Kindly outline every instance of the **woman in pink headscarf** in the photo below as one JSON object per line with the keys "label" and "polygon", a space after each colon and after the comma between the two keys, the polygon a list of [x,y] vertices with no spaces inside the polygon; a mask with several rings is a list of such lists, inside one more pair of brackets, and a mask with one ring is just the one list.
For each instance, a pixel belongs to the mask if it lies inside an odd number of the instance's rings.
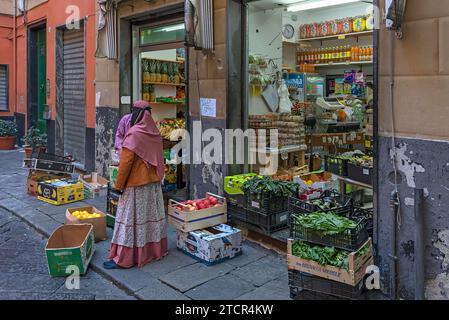
{"label": "woman in pink headscarf", "polygon": [[116,189],[122,192],[118,206],[114,231],[109,258],[110,260],[104,263],[104,267],[108,269],[121,268],[130,268],[136,265],[142,267],[149,262],[162,259],[168,252],[167,245],[166,218],[161,186],[164,175],[163,144],[161,135],[151,115],[151,109],[146,101],[138,101],[134,106],[129,128],[123,141],[119,170],[116,183]]}

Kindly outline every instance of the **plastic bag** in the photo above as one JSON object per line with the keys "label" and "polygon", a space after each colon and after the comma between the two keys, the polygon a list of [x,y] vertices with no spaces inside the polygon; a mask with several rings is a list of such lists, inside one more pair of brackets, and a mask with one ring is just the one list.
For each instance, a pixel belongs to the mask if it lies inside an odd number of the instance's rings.
{"label": "plastic bag", "polygon": [[278,90],[278,92],[280,99],[279,109],[279,113],[290,113],[293,107],[293,105],[289,97],[289,92],[284,79],[282,82]]}

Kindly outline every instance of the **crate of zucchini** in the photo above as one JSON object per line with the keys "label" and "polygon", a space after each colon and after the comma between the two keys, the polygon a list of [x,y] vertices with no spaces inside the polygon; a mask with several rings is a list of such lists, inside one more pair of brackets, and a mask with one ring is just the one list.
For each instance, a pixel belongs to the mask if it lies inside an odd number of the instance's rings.
{"label": "crate of zucchini", "polygon": [[298,196],[300,186],[291,182],[274,180],[268,177],[258,177],[258,176],[244,182],[242,187],[247,201],[246,206],[242,208],[235,208],[231,214],[234,222],[241,222],[252,225],[257,227],[266,233],[270,234],[288,227],[288,197],[293,196]]}

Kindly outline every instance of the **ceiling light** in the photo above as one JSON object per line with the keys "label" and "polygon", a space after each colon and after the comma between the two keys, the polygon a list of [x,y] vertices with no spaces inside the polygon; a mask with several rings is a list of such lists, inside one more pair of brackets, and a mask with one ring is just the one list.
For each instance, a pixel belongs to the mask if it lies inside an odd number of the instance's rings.
{"label": "ceiling light", "polygon": [[360,2],[360,0],[323,0],[319,1],[309,2],[304,3],[294,4],[290,6],[288,6],[287,10],[291,12],[294,12],[303,11],[321,8],[326,7],[328,7],[351,3]]}
{"label": "ceiling light", "polygon": [[184,25],[185,24],[177,24],[179,25],[175,25],[162,28],[161,31],[168,32],[180,30],[183,30],[185,28]]}

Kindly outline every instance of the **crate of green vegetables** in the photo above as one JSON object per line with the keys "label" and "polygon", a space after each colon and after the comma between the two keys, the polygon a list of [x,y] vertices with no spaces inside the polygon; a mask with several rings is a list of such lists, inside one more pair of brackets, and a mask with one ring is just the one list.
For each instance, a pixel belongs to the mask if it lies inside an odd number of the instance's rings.
{"label": "crate of green vegetables", "polygon": [[350,251],[356,251],[367,241],[369,237],[367,229],[367,219],[363,217],[353,218],[348,218],[338,215],[333,212],[318,212],[303,214],[290,214],[290,238],[299,240]]}
{"label": "crate of green vegetables", "polygon": [[303,213],[313,213],[318,211],[323,212],[331,212],[335,213],[339,215],[350,215],[353,211],[354,207],[352,198],[346,195],[341,194],[336,191],[332,190],[325,190],[318,199],[308,200],[305,198],[300,197],[299,199],[292,197],[289,198],[288,203],[288,207],[290,214]]}
{"label": "crate of green vegetables", "polygon": [[300,240],[295,240],[289,239],[287,245],[287,257],[288,269],[302,272],[334,281],[347,284],[356,287],[365,276],[367,267],[374,264],[372,242],[370,238],[359,250],[351,253],[347,251],[331,247],[320,246],[306,243]]}
{"label": "crate of green vegetables", "polygon": [[276,214],[286,212],[288,211],[288,198],[292,196],[297,196],[299,192],[300,186],[297,184],[291,182],[279,180],[274,180],[269,177],[261,177],[257,176],[250,180],[248,180],[243,184],[242,188],[245,193],[247,201],[247,208],[251,210],[255,210],[261,213],[270,215],[271,214]]}
{"label": "crate of green vegetables", "polygon": [[289,270],[289,286],[299,288],[317,293],[324,294],[351,300],[358,300],[363,299],[363,294],[364,284],[363,279],[357,286],[353,286],[346,284],[322,278],[298,271],[294,270]]}

